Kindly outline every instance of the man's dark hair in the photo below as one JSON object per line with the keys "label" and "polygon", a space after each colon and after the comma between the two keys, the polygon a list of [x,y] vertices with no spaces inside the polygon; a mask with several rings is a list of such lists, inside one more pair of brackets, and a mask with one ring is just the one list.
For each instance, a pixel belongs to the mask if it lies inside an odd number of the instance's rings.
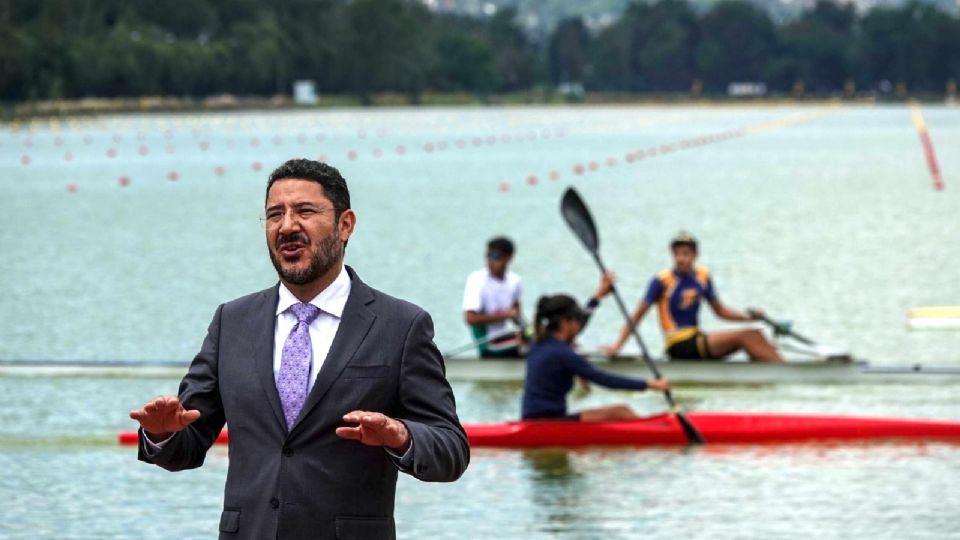
{"label": "man's dark hair", "polygon": [[686,246],[690,248],[695,252],[698,250],[697,240],[692,235],[685,231],[681,231],[672,239],[670,245],[671,251],[681,246]]}
{"label": "man's dark hair", "polygon": [[351,208],[349,191],[345,180],[337,169],[325,163],[306,159],[291,159],[282,164],[270,174],[266,189],[267,199],[271,187],[276,181],[286,179],[298,179],[314,181],[322,186],[324,196],[330,200],[335,209],[335,220],[339,218],[343,211]]}
{"label": "man's dark hair", "polygon": [[488,242],[487,247],[488,252],[496,252],[508,256],[512,256],[514,253],[514,245],[512,241],[505,237],[495,237]]}

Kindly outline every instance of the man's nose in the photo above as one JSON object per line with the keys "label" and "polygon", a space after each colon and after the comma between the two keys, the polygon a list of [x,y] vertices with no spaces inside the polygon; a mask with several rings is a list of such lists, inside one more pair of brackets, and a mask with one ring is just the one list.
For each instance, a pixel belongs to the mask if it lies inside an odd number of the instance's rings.
{"label": "man's nose", "polygon": [[300,225],[295,212],[284,212],[281,218],[278,231],[282,234],[286,234],[298,230]]}

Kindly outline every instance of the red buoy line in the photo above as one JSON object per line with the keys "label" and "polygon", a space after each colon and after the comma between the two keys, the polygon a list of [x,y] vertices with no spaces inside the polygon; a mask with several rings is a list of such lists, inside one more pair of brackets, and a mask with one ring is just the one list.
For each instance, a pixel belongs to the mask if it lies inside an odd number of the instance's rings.
{"label": "red buoy line", "polygon": [[[508,132],[468,135],[425,142],[422,146],[398,144],[392,148],[387,142],[370,140],[363,129],[357,131],[357,138],[369,141],[368,149],[348,148],[345,157],[350,161],[357,161],[370,156],[377,160],[388,155],[404,156],[419,149],[428,154],[450,150],[470,150],[495,145],[517,144],[563,138],[569,134],[569,128],[562,126],[517,128]],[[622,164],[631,164],[660,155],[690,149],[790,123],[788,119],[768,122],[750,127],[671,143],[635,149],[622,156],[608,156],[573,165],[573,173],[577,175],[598,171],[603,167],[612,168]],[[150,155],[152,150],[145,141],[154,139],[153,134],[140,128],[134,135],[127,130],[107,136],[106,158],[113,160],[120,156],[119,145],[126,140],[137,141],[132,152],[143,157]],[[270,140],[275,147],[287,143],[288,139],[302,145],[310,143],[307,133],[300,132],[294,136],[276,134],[269,138],[265,135],[247,135],[250,147],[260,147],[263,140]],[[211,138],[218,135],[208,130],[195,127],[188,131],[197,141],[189,145],[205,153],[212,147]],[[212,169],[215,177],[224,177],[230,168],[242,169],[248,167],[258,173],[264,168],[260,161],[248,161],[242,164],[218,163]],[[561,177],[561,167],[555,167],[542,174],[528,173],[524,182],[531,186],[540,185],[544,178],[556,183]],[[176,154],[176,148],[171,142],[178,134],[166,124],[157,126],[156,131],[167,141],[163,147],[167,154]],[[166,181],[175,182],[181,179],[180,171],[169,169],[165,175]],[[59,126],[52,141],[55,146],[64,146],[68,141],[60,133]],[[27,133],[21,141],[27,148],[32,147],[36,141],[32,133]],[[117,182],[121,188],[131,186],[130,176],[124,175]],[[21,166],[29,166],[34,161],[26,152],[20,158]],[[75,154],[68,149],[62,156],[63,162],[74,162]],[[223,143],[232,149],[239,146],[233,137],[228,136]],[[83,144],[88,145],[95,141],[91,134],[82,134]],[[498,189],[505,192],[510,190],[510,182],[499,182]],[[328,140],[321,132],[314,135],[317,142]],[[388,132],[382,129],[376,132],[379,138],[387,138]],[[328,154],[320,153],[317,158],[325,161]],[[649,122],[630,123],[632,128]],[[242,142],[245,136],[235,134]],[[67,191],[76,192],[76,185]]]}
{"label": "red buoy line", "polygon": [[[564,127],[529,129],[517,134],[503,133],[500,138],[492,134],[484,136],[476,135],[425,143],[422,148],[425,153],[450,149],[469,149],[498,144],[512,144],[563,137],[567,135],[568,129]],[[128,155],[137,154],[141,157],[147,157],[152,151],[146,140],[153,138],[141,130],[133,137],[128,134],[114,133],[107,138],[109,146],[105,149],[106,158],[113,160],[121,156],[120,145],[127,139],[135,139],[139,142]],[[366,153],[355,147],[347,149],[345,157],[349,161],[357,161],[367,156],[377,159],[387,156],[389,152],[401,157],[417,149],[416,145],[397,144],[391,149],[375,146]],[[210,139],[211,134],[194,128],[191,133],[198,142],[192,144],[201,152],[207,152],[212,146]],[[180,171],[170,169],[163,175],[168,182],[176,182],[181,179]],[[166,141],[172,141],[176,134],[172,129],[165,128],[158,131]],[[227,167],[218,163],[212,170],[217,178],[227,175]],[[116,180],[118,187],[129,187],[131,183],[130,176],[123,174]],[[31,154],[23,153],[19,163],[25,167],[34,163]],[[254,135],[248,139],[250,147],[256,148],[261,145],[261,136]],[[27,148],[32,148],[36,142],[32,135],[27,135],[21,142]],[[246,164],[257,173],[263,169],[262,161],[252,161]],[[284,137],[276,135],[269,139],[275,147],[285,143]],[[73,162],[75,154],[68,149],[62,156],[63,162]],[[168,155],[176,154],[176,148],[171,142],[166,142],[164,149]],[[57,134],[52,141],[55,146],[62,147],[66,140]],[[305,133],[301,133],[295,138],[299,144],[305,144],[309,141]],[[72,183],[67,186],[68,193],[77,193],[78,186]],[[93,138],[87,134],[83,136],[83,144],[92,144]],[[231,137],[225,143],[228,147],[236,148],[237,144]],[[559,172],[551,171],[549,175],[552,181],[559,178]],[[318,153],[316,159],[327,161],[326,153]],[[539,178],[533,176],[527,180],[533,185],[539,182]],[[356,137],[366,139],[366,131],[360,130]],[[386,137],[388,132],[381,130],[376,133],[381,138]],[[323,134],[316,134],[317,142],[327,139]],[[370,144],[379,144],[376,140]]]}
{"label": "red buoy line", "polygon": [[911,104],[913,122],[921,142],[932,181],[933,188],[938,191],[944,190],[944,183],[941,174],[935,150],[926,123],[919,106],[915,102]]}
{"label": "red buoy line", "polygon": [[[835,106],[827,110],[821,111],[795,113],[784,117],[692,138],[687,138],[671,143],[666,143],[627,151],[623,157],[623,161],[628,164],[635,164],[643,160],[680,151],[690,150],[713,144],[719,143],[753,134],[794,125],[821,117],[835,111]],[[585,174],[599,171],[603,162],[608,168],[616,167],[620,160],[615,156],[590,160],[586,162],[576,162],[570,169],[574,175],[581,176]],[[509,182],[501,181],[498,185],[499,192],[508,192],[511,186]],[[527,185],[536,186],[538,182],[531,182],[530,178],[536,178],[535,173],[528,173],[527,178]],[[551,180],[559,180],[560,176],[554,168],[550,175]]]}

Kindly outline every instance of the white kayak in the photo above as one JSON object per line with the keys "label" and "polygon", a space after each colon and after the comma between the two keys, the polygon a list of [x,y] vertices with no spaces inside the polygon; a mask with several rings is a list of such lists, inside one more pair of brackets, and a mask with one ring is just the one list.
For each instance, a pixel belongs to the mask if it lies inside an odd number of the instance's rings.
{"label": "white kayak", "polygon": [[908,313],[908,324],[909,328],[919,330],[955,330],[960,329],[960,306],[934,306],[930,307],[919,307],[910,309]]}

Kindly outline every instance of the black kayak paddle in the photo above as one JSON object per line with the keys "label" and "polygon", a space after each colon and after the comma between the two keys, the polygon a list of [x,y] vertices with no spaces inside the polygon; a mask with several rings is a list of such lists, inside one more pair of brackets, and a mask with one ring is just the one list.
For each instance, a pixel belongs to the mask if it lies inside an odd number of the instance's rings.
{"label": "black kayak paddle", "polygon": [[[582,199],[573,187],[568,187],[561,200],[561,212],[566,222],[593,257],[601,272],[605,273],[606,269],[599,255],[599,239],[596,227],[589,211]],[[662,378],[661,374],[649,355],[644,343],[636,328],[631,324],[630,317],[625,305],[616,288],[610,288],[627,325],[631,328],[633,336],[640,347],[642,357],[656,379]],[[669,390],[663,393],[671,411],[677,418],[691,443],[698,444],[706,443],[704,438],[675,402]]]}

